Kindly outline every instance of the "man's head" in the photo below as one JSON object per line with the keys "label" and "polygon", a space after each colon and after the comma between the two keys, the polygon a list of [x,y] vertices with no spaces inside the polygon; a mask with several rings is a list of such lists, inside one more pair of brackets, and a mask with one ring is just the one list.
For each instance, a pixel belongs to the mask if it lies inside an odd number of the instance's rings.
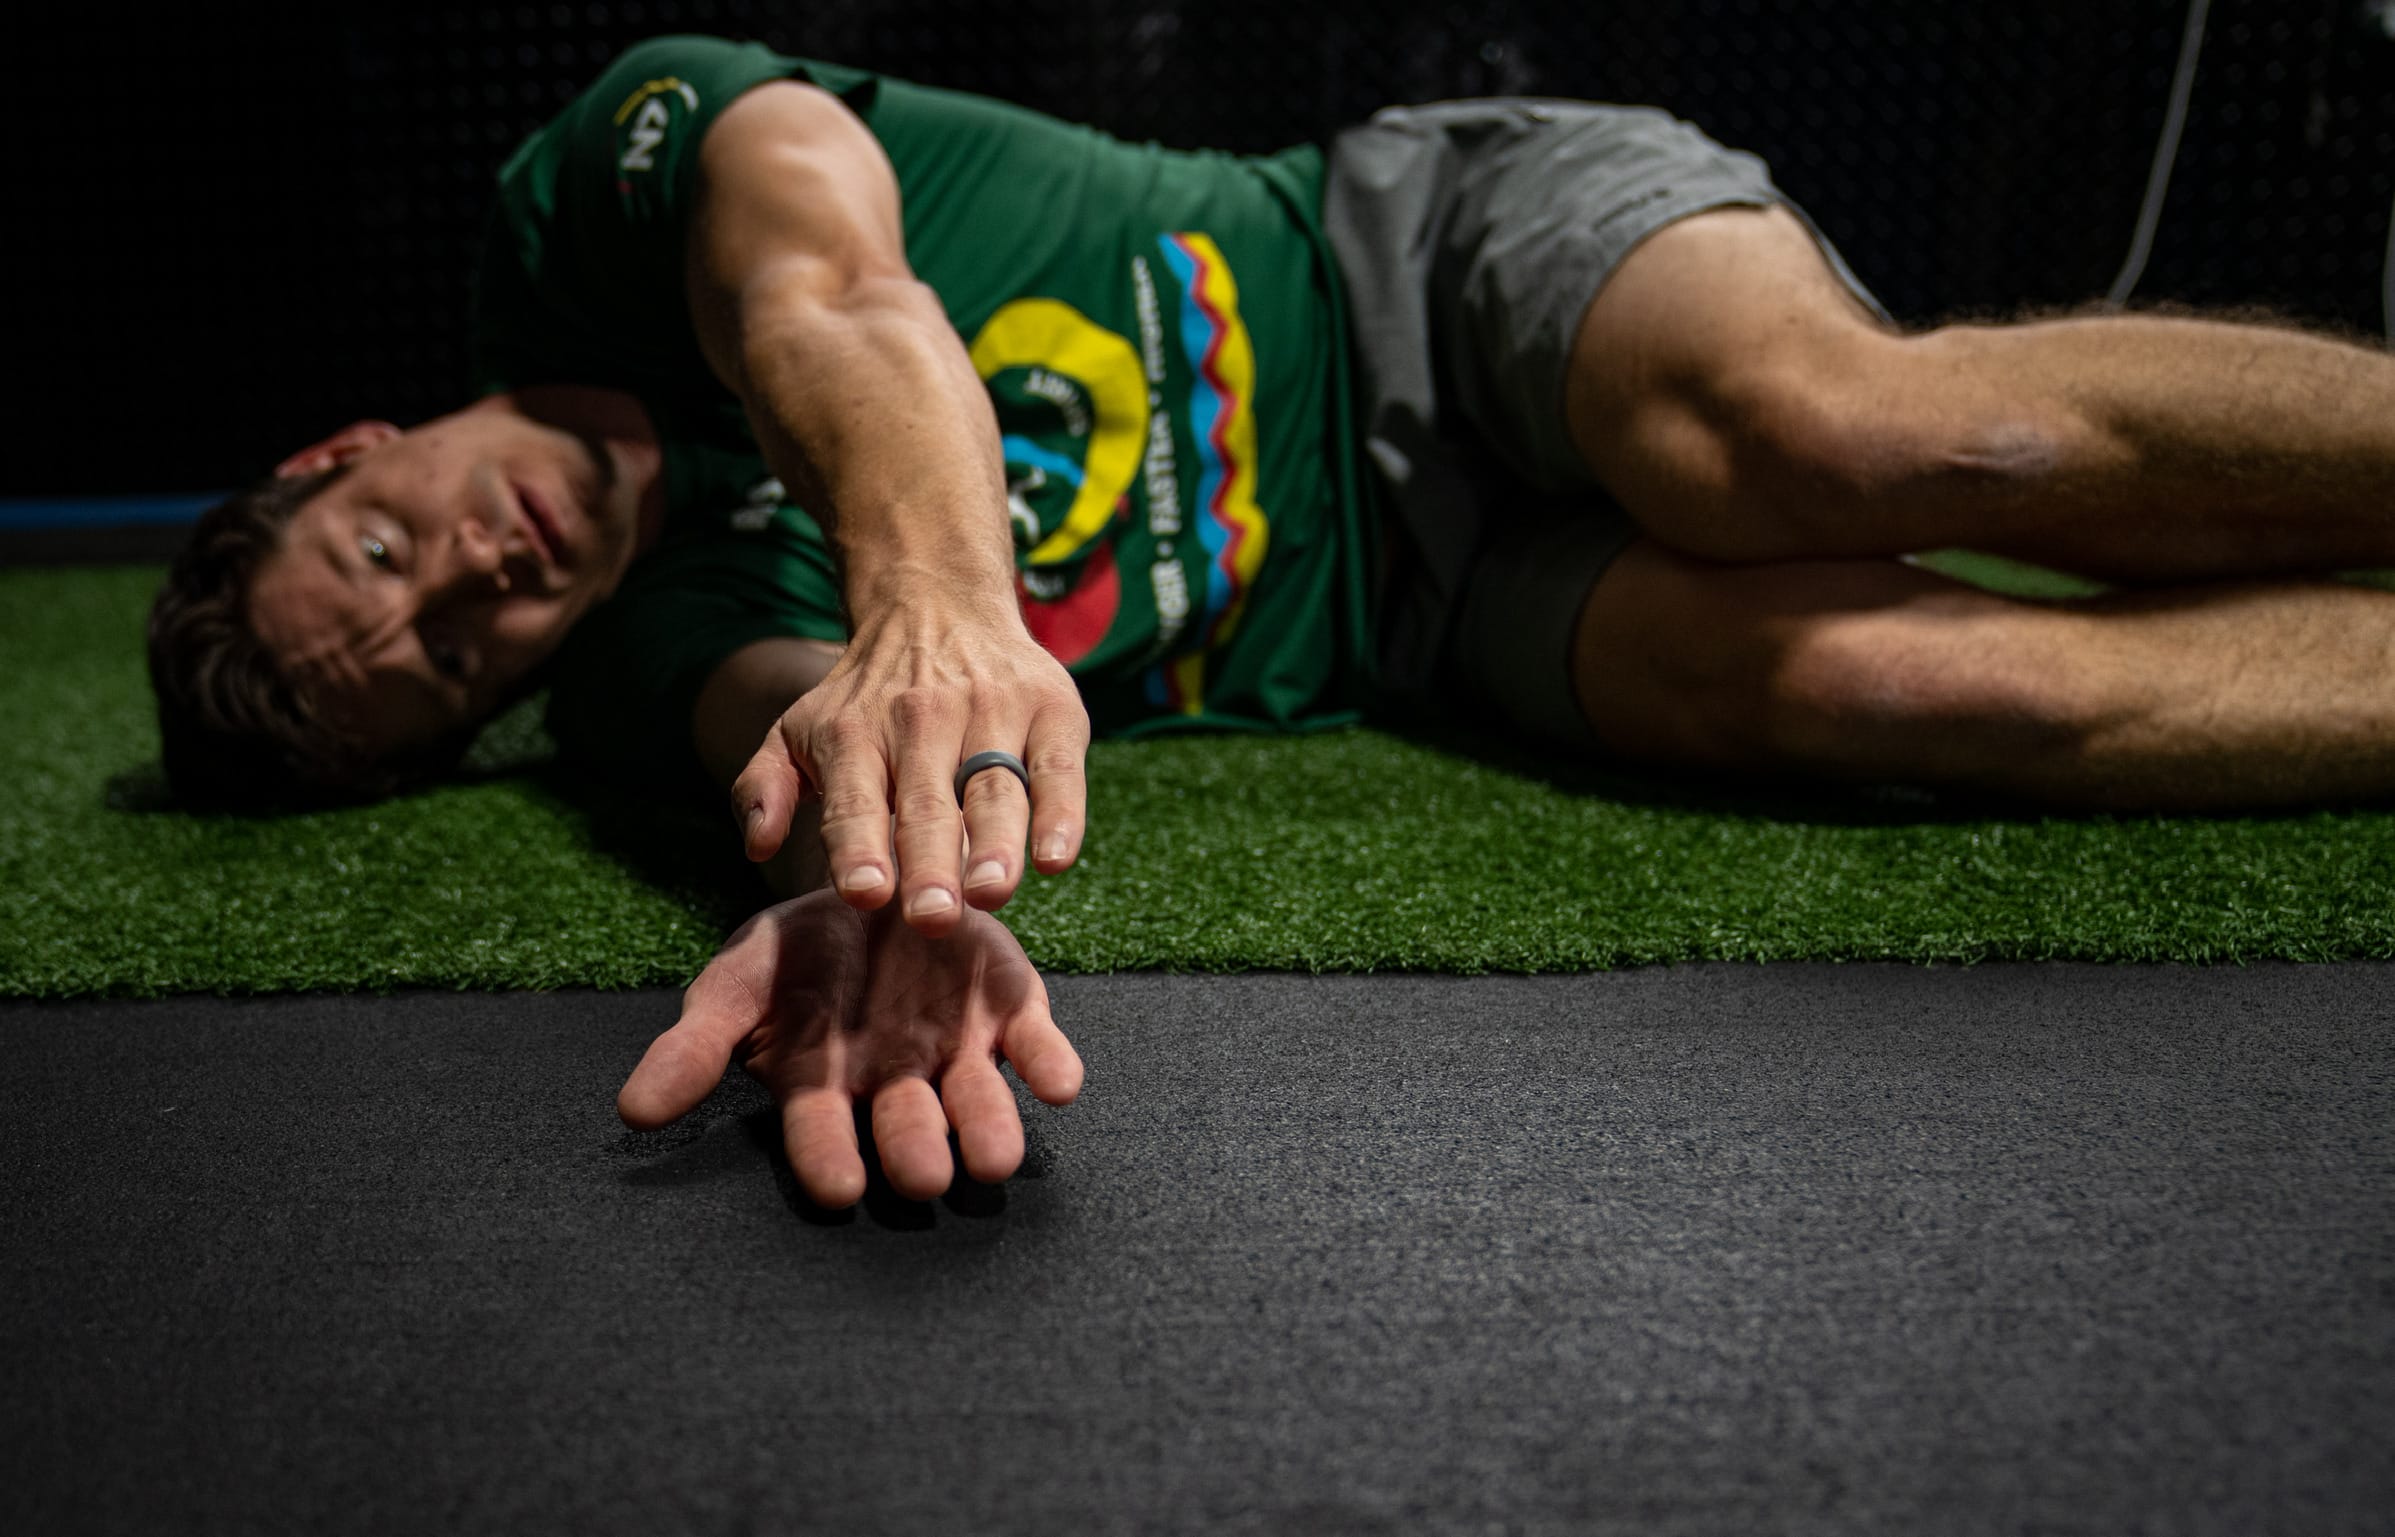
{"label": "man's head", "polygon": [[448,767],[483,721],[523,693],[578,619],[614,589],[654,521],[658,454],[637,403],[608,391],[555,389],[496,396],[411,430],[362,421],[288,458],[269,479],[210,511],[175,564],[151,614],[149,649],[169,778],[188,800],[217,803],[287,802],[384,794]]}

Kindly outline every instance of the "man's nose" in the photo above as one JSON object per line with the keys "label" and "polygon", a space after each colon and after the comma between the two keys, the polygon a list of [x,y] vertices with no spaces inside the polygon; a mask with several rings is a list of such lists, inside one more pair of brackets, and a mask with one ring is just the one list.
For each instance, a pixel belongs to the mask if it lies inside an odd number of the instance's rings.
{"label": "man's nose", "polygon": [[504,563],[504,552],[490,530],[476,519],[469,516],[458,521],[453,547],[452,584],[479,587],[489,583],[504,593],[509,585]]}

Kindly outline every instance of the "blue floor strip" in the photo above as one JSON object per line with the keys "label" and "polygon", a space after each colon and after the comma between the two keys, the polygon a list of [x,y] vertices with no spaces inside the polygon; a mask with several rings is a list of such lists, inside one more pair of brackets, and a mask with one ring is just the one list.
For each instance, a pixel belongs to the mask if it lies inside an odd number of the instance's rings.
{"label": "blue floor strip", "polygon": [[41,499],[0,499],[0,532],[56,529],[124,527],[187,524],[224,498],[223,492],[170,495],[147,495]]}

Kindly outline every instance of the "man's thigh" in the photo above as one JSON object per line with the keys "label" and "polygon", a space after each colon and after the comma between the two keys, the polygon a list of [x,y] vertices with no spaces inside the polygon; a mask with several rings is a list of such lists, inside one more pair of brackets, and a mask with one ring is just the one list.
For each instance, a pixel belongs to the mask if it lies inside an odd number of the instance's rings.
{"label": "man's thigh", "polygon": [[[1586,312],[1623,264],[1682,225],[1705,225],[1714,210],[1790,207],[1762,163],[1653,108],[1509,99],[1391,110],[1341,137],[1331,158],[1324,217],[1352,302],[1366,461],[1382,479],[1393,562],[1383,583],[1381,671],[1395,699],[1429,702],[1454,670],[1452,633],[1483,552],[1518,533],[1546,546],[1573,540],[1526,527],[1545,517],[1594,518],[1600,546],[1626,520],[1574,445],[1565,414],[1565,377]],[[1568,613],[1558,634],[1525,635],[1492,647],[1491,655],[1537,657],[1541,699],[1515,701],[1552,722],[1577,717],[1559,673],[1569,631]],[[1562,576],[1593,578],[1608,551],[1581,547],[1536,574],[1526,598],[1545,615]]]}

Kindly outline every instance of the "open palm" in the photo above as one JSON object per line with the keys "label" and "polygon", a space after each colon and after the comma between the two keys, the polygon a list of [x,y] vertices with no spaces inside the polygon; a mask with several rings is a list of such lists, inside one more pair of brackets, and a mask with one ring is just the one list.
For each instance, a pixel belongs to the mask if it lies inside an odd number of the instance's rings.
{"label": "open palm", "polygon": [[1068,1104],[1081,1088],[1084,1065],[1051,1016],[1044,984],[1008,929],[988,913],[970,909],[953,932],[933,940],[902,922],[896,905],[860,913],[826,888],[767,909],[738,930],[686,991],[679,1020],[655,1040],[618,1095],[619,1115],[636,1129],[662,1127],[702,1103],[735,1059],[776,1096],[792,1168],[811,1198],[825,1207],[846,1207],[864,1194],[865,1172],[855,1131],[854,1105],[867,1102],[881,1164],[893,1188],[912,1199],[928,1199],[946,1190],[954,1175],[947,1134],[953,1127],[965,1170],[976,1180],[1002,1181],[1019,1167],[1025,1143],[1014,1096],[998,1069],[1002,1058],[1045,1103]]}

